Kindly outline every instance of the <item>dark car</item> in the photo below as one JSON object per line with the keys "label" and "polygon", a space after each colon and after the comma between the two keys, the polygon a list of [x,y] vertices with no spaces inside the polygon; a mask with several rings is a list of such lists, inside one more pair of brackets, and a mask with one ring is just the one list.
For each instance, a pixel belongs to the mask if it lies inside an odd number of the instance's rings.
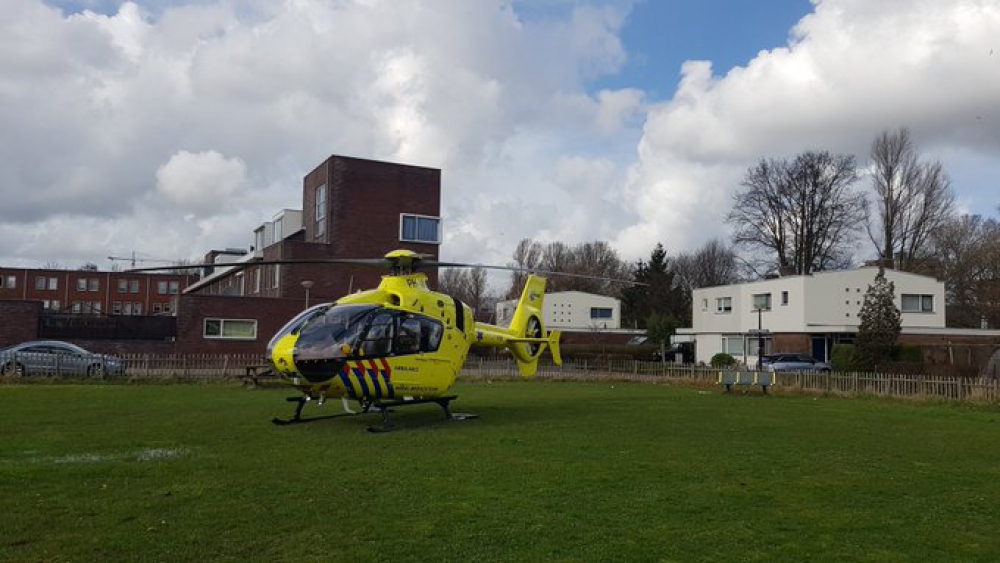
{"label": "dark car", "polygon": [[761,365],[764,370],[776,372],[809,372],[813,371],[824,372],[830,372],[832,367],[828,364],[815,359],[811,356],[806,354],[790,353],[779,353],[761,357]]}
{"label": "dark car", "polygon": [[60,375],[102,377],[106,375],[119,375],[124,373],[124,363],[120,358],[93,353],[73,344],[60,341],[31,341],[0,350],[0,375]]}

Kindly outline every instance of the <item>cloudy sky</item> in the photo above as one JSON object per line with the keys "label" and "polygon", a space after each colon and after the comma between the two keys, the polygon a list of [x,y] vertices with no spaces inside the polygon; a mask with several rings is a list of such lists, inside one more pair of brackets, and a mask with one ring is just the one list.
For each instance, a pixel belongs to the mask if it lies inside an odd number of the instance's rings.
{"label": "cloudy sky", "polygon": [[212,248],[249,246],[253,229],[280,209],[301,205],[301,177],[332,153],[442,168],[444,259],[503,264],[521,237],[566,241],[609,240],[627,260],[645,257],[659,240],[672,252],[692,249],[713,237],[728,236],[724,216],[744,171],[756,160],[816,149],[856,153],[864,164],[872,138],[882,129],[909,126],[924,155],[944,162],[963,210],[996,216],[1000,195],[1000,7],[996,0],[637,1],[619,0],[211,0],[115,2],[104,0],[5,0],[0,27],[0,265],[76,267],[88,261],[108,268],[108,254],[193,259]]}

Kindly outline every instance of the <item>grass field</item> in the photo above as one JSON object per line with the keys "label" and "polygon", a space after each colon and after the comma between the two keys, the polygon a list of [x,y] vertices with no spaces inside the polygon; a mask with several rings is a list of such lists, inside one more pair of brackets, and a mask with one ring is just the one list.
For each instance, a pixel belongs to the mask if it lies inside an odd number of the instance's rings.
{"label": "grass field", "polygon": [[718,391],[653,385],[529,381],[461,384],[455,410],[477,412],[482,419],[460,423],[441,423],[439,408],[428,404],[398,411],[399,432],[375,435],[363,431],[376,416],[343,418],[290,427],[273,427],[270,417],[289,414],[285,391],[190,385],[17,385],[0,388],[0,561],[1000,561],[1000,411],[994,408],[786,396],[722,395]]}

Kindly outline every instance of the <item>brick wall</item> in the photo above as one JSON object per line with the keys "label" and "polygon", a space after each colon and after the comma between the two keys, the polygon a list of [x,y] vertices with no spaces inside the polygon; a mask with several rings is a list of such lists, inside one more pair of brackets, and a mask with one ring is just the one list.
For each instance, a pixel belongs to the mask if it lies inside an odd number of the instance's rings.
{"label": "brick wall", "polygon": [[[437,259],[439,255],[437,244],[400,242],[400,214],[440,217],[440,170],[429,168],[338,156],[332,156],[304,177],[302,202],[304,235],[266,247],[263,251],[264,260],[335,258],[378,258],[393,250],[408,249]],[[386,270],[335,265],[288,265],[280,268],[280,286],[276,291],[264,284],[258,296],[305,300],[305,291],[300,282],[308,280],[314,284],[310,291],[310,300],[332,300],[359,289],[375,288]],[[317,237],[315,216],[316,189],[325,184],[327,189],[326,229],[324,235]],[[197,290],[199,294],[222,294],[234,273]],[[437,271],[427,271],[429,286],[437,286]],[[249,285],[251,267],[243,274]],[[247,285],[246,295],[252,291]]]}
{"label": "brick wall", "polygon": [[[181,297],[177,320],[177,337],[176,348],[179,353],[194,354],[263,354],[268,341],[286,322],[304,309],[304,302],[297,299],[283,299],[255,297],[218,296],[212,295],[186,294]],[[253,340],[216,339],[205,337],[205,319],[244,319],[257,321],[257,338]]]}
{"label": "brick wall", "polygon": [[38,329],[38,320],[42,310],[42,303],[38,301],[0,301],[0,348],[17,344],[23,342],[37,339]]}
{"label": "brick wall", "polygon": [[779,352],[812,354],[811,341],[811,336],[807,334],[772,334],[772,352]]}

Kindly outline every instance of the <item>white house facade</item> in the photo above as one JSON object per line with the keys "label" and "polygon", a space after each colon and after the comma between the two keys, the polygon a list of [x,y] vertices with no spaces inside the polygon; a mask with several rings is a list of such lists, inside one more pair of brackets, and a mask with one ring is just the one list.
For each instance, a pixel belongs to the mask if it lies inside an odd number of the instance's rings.
{"label": "white house facade", "polygon": [[[543,321],[547,328],[556,329],[599,330],[612,330],[619,329],[621,325],[621,306],[619,300],[611,297],[576,291],[546,293],[544,298]],[[500,301],[496,307],[497,323],[502,326],[509,324],[517,304],[516,300]]]}
{"label": "white house facade", "polygon": [[[818,359],[827,360],[834,344],[838,342],[853,342],[860,322],[859,316],[868,286],[873,282],[878,271],[878,267],[864,267],[852,270],[821,272],[809,275],[783,277],[747,283],[697,289],[692,294],[692,333],[696,342],[696,361],[708,363],[715,353],[727,352],[746,364],[755,364],[758,355],[759,341],[763,340],[763,354],[774,352],[808,352]],[[903,333],[945,328],[945,284],[933,278],[894,270],[885,270],[885,277],[895,285],[895,304],[900,310]]]}

